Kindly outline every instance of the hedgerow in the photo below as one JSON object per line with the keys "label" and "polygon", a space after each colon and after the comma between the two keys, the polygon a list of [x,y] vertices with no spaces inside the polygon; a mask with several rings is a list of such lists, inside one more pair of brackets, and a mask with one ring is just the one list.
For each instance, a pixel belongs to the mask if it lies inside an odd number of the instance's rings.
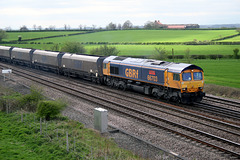
{"label": "hedgerow", "polygon": [[37,110],[37,114],[39,117],[43,117],[47,120],[50,120],[51,118],[55,118],[56,116],[60,114],[61,110],[63,110],[66,105],[64,102],[58,101],[41,101],[38,103]]}
{"label": "hedgerow", "polygon": [[23,109],[28,111],[35,112],[37,108],[37,105],[39,101],[44,99],[44,98],[40,90],[37,90],[33,88],[30,89],[31,93],[29,94],[24,95],[19,97],[17,100],[19,102],[18,104],[19,108]]}

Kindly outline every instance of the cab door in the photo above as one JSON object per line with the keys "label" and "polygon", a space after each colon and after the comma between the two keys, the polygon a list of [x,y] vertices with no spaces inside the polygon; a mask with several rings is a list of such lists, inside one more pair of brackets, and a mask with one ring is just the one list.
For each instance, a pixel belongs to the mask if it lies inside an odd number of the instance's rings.
{"label": "cab door", "polygon": [[103,74],[106,75],[110,75],[110,62],[106,63],[103,63]]}

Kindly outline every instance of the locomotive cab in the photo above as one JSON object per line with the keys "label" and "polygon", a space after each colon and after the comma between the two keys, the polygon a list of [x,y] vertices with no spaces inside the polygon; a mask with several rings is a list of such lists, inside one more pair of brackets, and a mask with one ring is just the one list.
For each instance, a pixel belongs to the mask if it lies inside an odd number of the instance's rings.
{"label": "locomotive cab", "polygon": [[181,88],[181,99],[183,103],[189,103],[196,102],[200,102],[205,94],[203,91],[204,82],[204,78],[203,71],[198,69],[187,69],[189,70],[185,70],[180,74]]}

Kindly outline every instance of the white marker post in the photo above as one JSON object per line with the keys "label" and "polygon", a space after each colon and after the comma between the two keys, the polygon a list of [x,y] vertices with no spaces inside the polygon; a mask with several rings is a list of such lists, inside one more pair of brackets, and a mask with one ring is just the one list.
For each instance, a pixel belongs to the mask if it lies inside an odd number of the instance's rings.
{"label": "white marker post", "polygon": [[10,80],[10,76],[12,72],[12,69],[4,69],[3,68],[2,73],[4,77],[4,80],[5,82],[6,74],[9,74],[9,78]]}

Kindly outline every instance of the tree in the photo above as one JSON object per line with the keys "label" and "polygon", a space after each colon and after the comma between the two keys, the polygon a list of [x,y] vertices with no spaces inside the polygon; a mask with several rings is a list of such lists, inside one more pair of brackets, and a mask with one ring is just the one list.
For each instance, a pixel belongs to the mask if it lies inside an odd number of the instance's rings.
{"label": "tree", "polygon": [[239,57],[238,54],[239,50],[240,49],[236,48],[232,51],[234,52],[233,58],[236,59],[240,58]]}
{"label": "tree", "polygon": [[109,26],[106,26],[106,29],[109,30],[115,30],[116,28],[116,24],[113,24],[112,22],[107,25]]}
{"label": "tree", "polygon": [[154,53],[152,57],[155,59],[159,60],[163,60],[167,59],[168,54],[165,48],[158,47],[160,48],[155,47]]}
{"label": "tree", "polygon": [[33,25],[34,30],[38,29],[37,28],[36,24]]}
{"label": "tree", "polygon": [[95,30],[96,29],[96,25],[92,25],[92,30]]}
{"label": "tree", "polygon": [[20,31],[28,31],[29,29],[25,26],[27,25],[22,25],[24,26],[20,27]]}
{"label": "tree", "polygon": [[49,30],[55,30],[57,28],[53,25],[50,25],[49,28]]}
{"label": "tree", "polygon": [[83,25],[79,25],[79,28],[81,31],[83,27],[81,26]]}
{"label": "tree", "polygon": [[90,54],[95,55],[104,56],[119,55],[117,54],[121,51],[118,51],[116,47],[110,47],[106,45],[102,46],[101,45],[98,49],[98,47],[94,49],[93,48],[90,52]]}
{"label": "tree", "polygon": [[71,28],[70,24],[69,26],[68,24],[68,30],[72,29]]}
{"label": "tree", "polygon": [[64,24],[64,29],[66,30],[70,30],[71,28],[71,26],[66,24]]}
{"label": "tree", "polygon": [[126,22],[125,21],[122,27],[122,29],[130,29],[134,26],[133,25],[128,19]]}
{"label": "tree", "polygon": [[42,26],[38,26],[38,28],[37,26],[38,30],[42,30]]}
{"label": "tree", "polygon": [[82,43],[76,42],[65,42],[61,50],[62,52],[77,53],[75,54],[80,53],[85,53],[86,51],[86,50],[83,45],[80,44]]}
{"label": "tree", "polygon": [[6,31],[0,29],[0,40],[1,42],[3,38],[4,39],[8,37],[6,33]]}
{"label": "tree", "polygon": [[161,24],[159,21],[156,21],[154,22],[149,21],[145,23],[144,26],[145,29],[153,29],[166,28],[166,25]]}
{"label": "tree", "polygon": [[117,29],[120,30],[122,29],[122,25],[120,24],[118,24]]}
{"label": "tree", "polygon": [[149,21],[145,23],[144,26],[145,29],[152,29],[153,27],[153,22]]}

